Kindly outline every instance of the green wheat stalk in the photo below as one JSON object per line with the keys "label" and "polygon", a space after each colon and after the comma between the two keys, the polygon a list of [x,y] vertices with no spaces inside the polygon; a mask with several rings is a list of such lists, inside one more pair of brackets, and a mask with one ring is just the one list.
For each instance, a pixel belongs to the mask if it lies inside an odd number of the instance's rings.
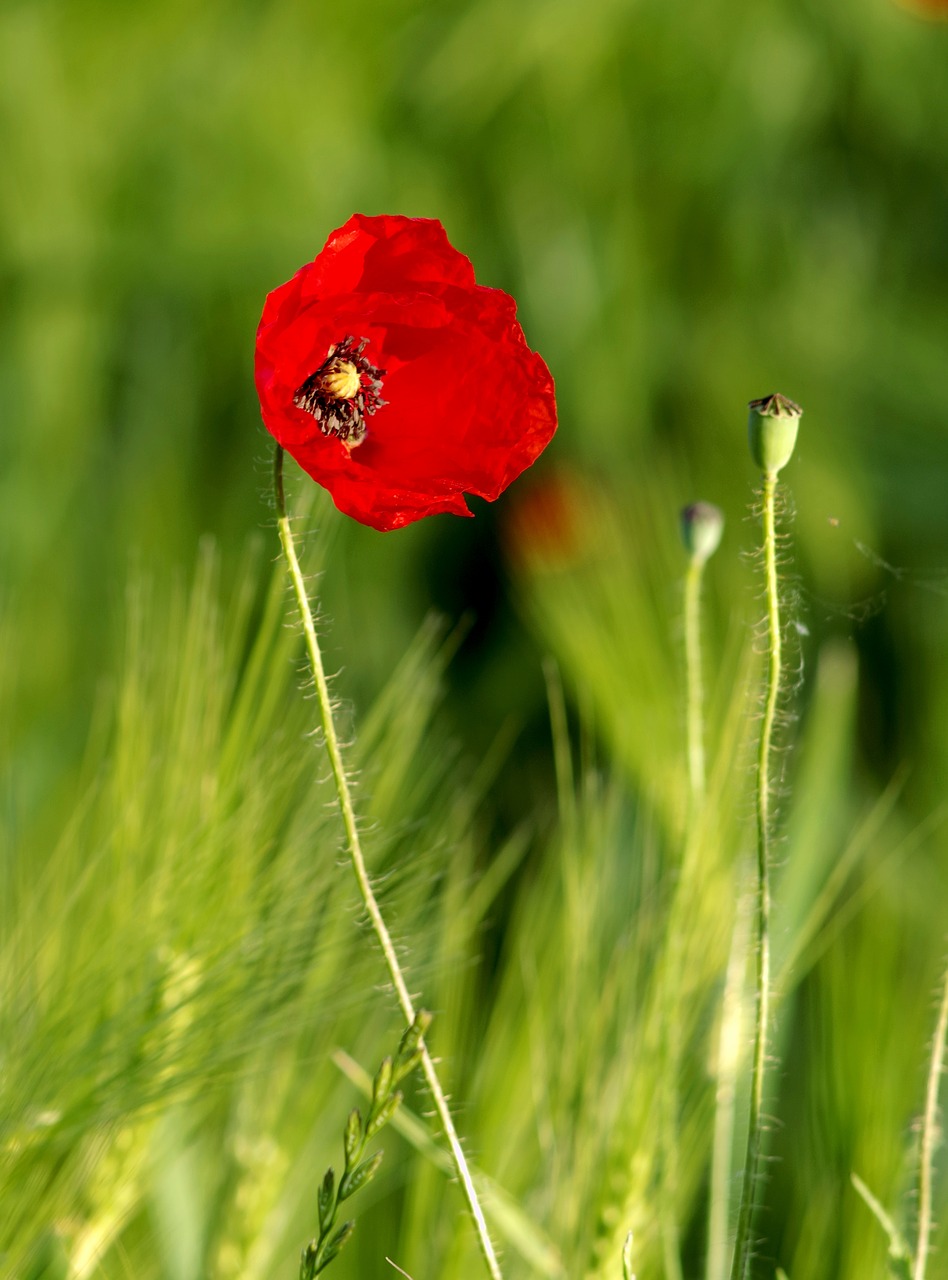
{"label": "green wheat stalk", "polygon": [[[277,444],[274,465],[274,480],[278,530],[293,586],[303,628],[307,651],[316,689],[323,733],[343,820],[350,859],[364,905],[377,938],[407,1026],[412,1027],[417,1016],[392,940],[372,888],[366,867],[349,784],[335,727],[330,696],[313,617],[287,514],[283,478],[283,448]],[[447,1139],[454,1165],[487,1268],[493,1280],[501,1280],[501,1272],[484,1216],[433,1060],[422,1037],[419,1042],[422,1069]]]}

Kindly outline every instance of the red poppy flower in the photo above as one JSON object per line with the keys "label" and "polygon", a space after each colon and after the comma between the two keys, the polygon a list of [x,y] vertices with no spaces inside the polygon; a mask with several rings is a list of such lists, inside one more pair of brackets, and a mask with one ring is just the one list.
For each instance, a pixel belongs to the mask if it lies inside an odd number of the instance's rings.
{"label": "red poppy flower", "polygon": [[553,381],[543,359],[527,347],[513,300],[505,292],[477,285],[470,261],[451,246],[439,221],[398,216],[355,216],[331,235],[317,258],[267,297],[256,341],[256,381],[265,427],[311,477],[329,491],[338,509],[379,530],[390,530],[439,511],[470,516],[464,492],[493,501],[541,452],[557,428]]}

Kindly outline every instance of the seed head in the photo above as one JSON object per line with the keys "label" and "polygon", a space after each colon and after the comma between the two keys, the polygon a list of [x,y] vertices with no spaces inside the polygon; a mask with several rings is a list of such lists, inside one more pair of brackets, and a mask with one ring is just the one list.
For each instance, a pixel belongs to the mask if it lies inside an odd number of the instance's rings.
{"label": "seed head", "polygon": [[748,424],[750,450],[755,463],[765,473],[775,475],[785,466],[792,456],[796,441],[800,418],[803,412],[802,408],[781,394],[775,393],[750,402]]}

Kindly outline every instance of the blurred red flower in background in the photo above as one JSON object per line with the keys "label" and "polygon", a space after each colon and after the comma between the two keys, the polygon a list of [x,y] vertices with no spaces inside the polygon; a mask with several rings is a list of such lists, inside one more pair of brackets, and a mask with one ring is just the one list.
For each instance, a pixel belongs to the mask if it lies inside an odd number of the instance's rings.
{"label": "blurred red flower in background", "polygon": [[534,572],[554,572],[573,568],[595,546],[597,521],[604,508],[605,498],[602,490],[595,491],[589,482],[577,472],[560,467],[523,485],[506,509],[501,527],[505,549],[513,567],[519,571]]}
{"label": "blurred red flower in background", "polygon": [[493,501],[541,452],[557,428],[553,380],[542,358],[527,347],[512,298],[500,290],[477,286],[470,261],[450,245],[443,227],[436,220],[356,215],[331,235],[317,258],[267,297],[256,341],[255,377],[265,427],[311,477],[328,490],[339,510],[374,528],[387,531],[440,511],[470,516],[464,492]]}
{"label": "blurred red flower in background", "polygon": [[948,20],[948,0],[898,0],[901,5],[918,16],[933,20]]}

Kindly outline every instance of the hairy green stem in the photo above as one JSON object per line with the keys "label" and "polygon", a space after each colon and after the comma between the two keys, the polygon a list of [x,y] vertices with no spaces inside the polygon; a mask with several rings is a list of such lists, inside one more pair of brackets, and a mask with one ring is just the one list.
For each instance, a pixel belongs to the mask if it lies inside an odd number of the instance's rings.
{"label": "hairy green stem", "polygon": [[700,631],[700,595],[704,564],[702,559],[692,557],[686,573],[684,597],[686,677],[687,689],[687,736],[690,794],[692,811],[699,809],[705,790],[705,768],[703,702]]}
{"label": "hairy green stem", "polygon": [[758,748],[756,798],[757,834],[757,899],[756,903],[757,1001],[748,1135],[734,1255],[731,1274],[732,1280],[746,1280],[753,1250],[752,1231],[758,1170],[762,1143],[764,1086],[766,1065],[770,988],[770,942],[769,927],[770,905],[769,874],[770,837],[770,761],[773,733],[780,690],[782,650],[776,560],[775,509],[776,471],[770,471],[763,474],[762,501],[763,539],[768,637],[768,661],[764,711]]}
{"label": "hairy green stem", "polygon": [[946,972],[934,1040],[926,1093],[926,1101],[920,1141],[918,1188],[918,1232],[912,1280],[924,1280],[928,1256],[932,1219],[932,1168],[934,1151],[938,1137],[937,1111],[940,1078],[944,1069],[948,1026],[948,972]]}
{"label": "hairy green stem", "polygon": [[705,1280],[724,1280],[728,1262],[728,1228],[737,1076],[742,1056],[742,1026],[744,1019],[744,979],[749,928],[749,911],[741,902],[734,928],[726,974],[715,1066],[715,1105],[708,1215],[708,1240],[705,1273]]}
{"label": "hairy green stem", "polygon": [[[322,729],[344,824],[349,855],[364,905],[377,938],[406,1023],[410,1027],[415,1022],[416,1012],[391,937],[374,894],[364,861],[351,793],[334,724],[331,701],[312,613],[287,514],[283,480],[283,448],[276,445],[274,479],[278,530],[299,610],[319,705]],[[452,1159],[476,1232],[485,1263],[492,1280],[501,1280],[501,1272],[472,1179],[435,1066],[425,1043],[420,1040],[421,1065],[450,1149]]]}
{"label": "hairy green stem", "polygon": [[664,1063],[661,1105],[661,1197],[660,1220],[665,1280],[682,1280],[680,1231],[678,1221],[679,1175],[678,1152],[679,1134],[679,1080],[681,1061],[681,955],[679,947],[673,945],[666,961],[667,996],[663,999],[665,1026]]}
{"label": "hairy green stem", "polygon": [[705,766],[702,669],[701,662],[700,605],[701,587],[706,556],[692,553],[689,559],[684,588],[684,608],[689,796],[684,857],[669,923],[662,1001],[663,1021],[663,1085],[661,1095],[661,1229],[665,1280],[682,1280],[680,1232],[677,1213],[679,1189],[679,1132],[682,1002],[684,921],[680,918],[687,908],[683,889],[692,883],[691,865],[698,851],[698,829],[705,790]]}

